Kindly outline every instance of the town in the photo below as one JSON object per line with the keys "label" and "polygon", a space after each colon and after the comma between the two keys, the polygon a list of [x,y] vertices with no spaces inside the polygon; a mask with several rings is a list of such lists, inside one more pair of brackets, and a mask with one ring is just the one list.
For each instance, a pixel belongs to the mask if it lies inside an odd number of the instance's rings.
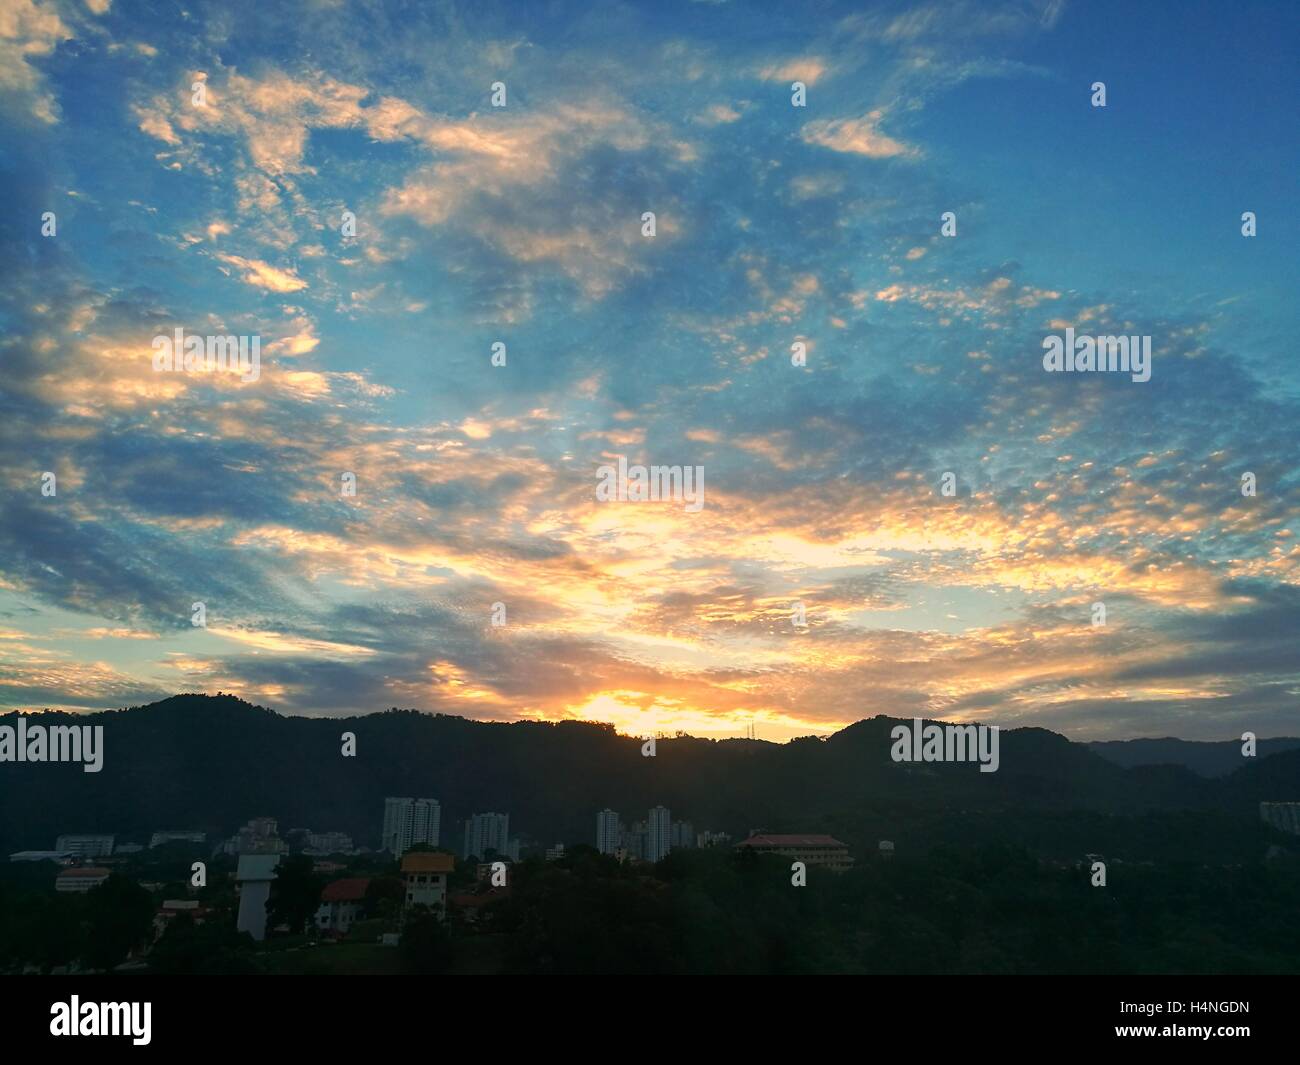
{"label": "town", "polygon": [[[726,831],[698,830],[660,804],[629,823],[608,807],[596,813],[591,841],[543,845],[511,834],[509,813],[473,813],[462,822],[455,852],[445,846],[440,802],[429,798],[390,797],[385,800],[377,850],[358,846],[348,833],[295,828],[282,831],[275,817],[255,816],[228,837],[214,838],[199,828],[160,829],[136,840],[107,833],[69,833],[58,836],[52,849],[10,853],[9,864],[51,871],[55,896],[91,903],[98,897],[111,895],[115,924],[135,913],[139,935],[121,937],[119,957],[108,954],[93,959],[62,957],[57,950],[19,961],[19,971],[48,972],[167,970],[186,942],[224,945],[233,956],[244,942],[248,960],[256,949],[292,969],[294,954],[342,944],[352,949],[332,952],[344,965],[364,954],[364,971],[386,971],[384,952],[415,941],[426,956],[414,963],[436,965],[453,933],[465,936],[491,929],[493,907],[510,899],[517,869],[591,859],[632,874],[653,868],[674,853],[697,851],[775,857],[787,867],[793,862],[838,873],[853,867],[847,845],[826,834],[774,834],[756,830],[737,842]],[[894,845],[884,840],[879,853],[888,858]],[[404,952],[388,951],[397,966]]]}

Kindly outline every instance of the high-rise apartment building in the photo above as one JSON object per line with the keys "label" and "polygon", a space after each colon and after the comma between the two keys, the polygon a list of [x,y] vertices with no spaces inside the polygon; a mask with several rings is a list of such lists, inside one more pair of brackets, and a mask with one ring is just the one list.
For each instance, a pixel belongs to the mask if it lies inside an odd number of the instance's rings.
{"label": "high-rise apartment building", "polygon": [[463,856],[484,859],[490,850],[503,857],[508,857],[517,852],[512,847],[509,837],[509,814],[486,813],[472,815],[465,823],[465,835]]}
{"label": "high-rise apartment building", "polygon": [[668,809],[660,805],[649,811],[647,831],[646,860],[650,862],[657,862],[667,855],[671,848],[671,815]]}
{"label": "high-rise apartment building", "polygon": [[621,844],[621,828],[618,814],[612,810],[607,808],[597,814],[596,843],[597,850],[603,854],[614,854],[619,848]]}
{"label": "high-rise apartment building", "polygon": [[390,797],[385,799],[385,808],[381,844],[381,849],[389,851],[399,858],[415,844],[426,844],[435,848],[439,846],[441,813],[439,801],[433,799]]}

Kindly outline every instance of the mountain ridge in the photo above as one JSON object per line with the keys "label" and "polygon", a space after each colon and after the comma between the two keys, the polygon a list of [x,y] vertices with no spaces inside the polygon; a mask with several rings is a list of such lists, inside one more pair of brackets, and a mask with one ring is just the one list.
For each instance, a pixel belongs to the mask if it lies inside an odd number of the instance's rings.
{"label": "mountain ridge", "polygon": [[[660,802],[696,826],[743,835],[751,829],[831,832],[860,850],[902,833],[928,845],[970,835],[1040,840],[1045,848],[1069,851],[1075,836],[1126,839],[1134,816],[1174,819],[1190,813],[1227,821],[1252,839],[1261,800],[1300,800],[1300,749],[1278,752],[1212,780],[1179,765],[1121,767],[1086,745],[1033,725],[1000,732],[1000,770],[983,775],[976,764],[893,763],[889,731],[907,721],[878,715],[860,720],[825,738],[805,737],[781,743],[741,739],[658,738],[653,759],[641,756],[642,739],[617,734],[611,725],[588,722],[489,722],[396,708],[348,717],[291,717],[229,695],[180,694],[146,705],[84,714],[11,712],[0,717],[1,725],[20,715],[104,727],[104,767],[99,773],[82,773],[80,765],[6,763],[0,766],[0,852],[49,848],[60,833],[102,831],[138,838],[160,829],[196,828],[220,838],[255,815],[275,816],[284,829],[346,830],[361,844],[376,844],[386,795],[420,795],[440,800],[443,845],[459,846],[459,819],[488,810],[511,813],[512,830],[539,843],[590,841],[597,811],[610,806],[631,822]],[[356,757],[340,754],[344,731],[356,734]]]}

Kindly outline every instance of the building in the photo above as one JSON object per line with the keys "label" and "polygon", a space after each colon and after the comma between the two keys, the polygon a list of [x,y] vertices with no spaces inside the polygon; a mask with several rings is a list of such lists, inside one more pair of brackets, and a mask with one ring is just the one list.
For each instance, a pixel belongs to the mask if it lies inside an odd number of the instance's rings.
{"label": "building", "polygon": [[692,849],[696,847],[696,835],[692,824],[687,821],[676,821],[672,823],[670,834],[670,845],[672,849]]}
{"label": "building", "polygon": [[737,844],[737,848],[746,848],[758,853],[771,853],[802,862],[809,866],[822,866],[835,871],[843,871],[852,867],[853,861],[848,852],[847,845],[828,835],[820,834],[784,834],[755,833],[748,839]]}
{"label": "building", "polygon": [[490,850],[502,857],[512,857],[512,849],[509,837],[509,814],[486,813],[473,815],[465,823],[465,832],[463,857],[487,858]]}
{"label": "building", "polygon": [[74,857],[66,852],[56,851],[46,851],[27,850],[9,854],[9,862],[38,861],[52,861],[62,865],[70,865]]}
{"label": "building", "polygon": [[432,847],[439,846],[440,836],[441,811],[439,802],[433,799],[391,797],[386,799],[381,844],[381,849],[400,857],[416,844],[426,844]]}
{"label": "building", "polygon": [[266,906],[269,899],[271,884],[275,877],[280,858],[278,853],[264,854],[242,854],[239,859],[236,877],[239,888],[240,901],[237,920],[237,931],[248,932],[257,942],[265,939],[267,920]]}
{"label": "building", "polygon": [[671,848],[671,815],[668,809],[660,805],[649,811],[645,859],[650,862],[657,862],[667,855]]}
{"label": "building", "polygon": [[205,832],[194,830],[166,830],[153,833],[148,847],[153,848],[175,842],[184,842],[202,845],[206,842],[207,837]]}
{"label": "building", "polygon": [[306,853],[319,855],[340,854],[350,854],[353,850],[353,840],[348,834],[341,832],[324,832],[320,833],[308,832],[306,836]]}
{"label": "building", "polygon": [[112,855],[115,839],[115,835],[79,834],[59,835],[54,850],[68,853],[78,858],[89,858],[106,857]]}
{"label": "building", "polygon": [[596,847],[601,854],[613,854],[620,848],[623,829],[617,813],[611,809],[607,808],[597,814],[596,841]]}
{"label": "building", "polygon": [[111,870],[102,867],[83,866],[65,869],[56,876],[55,887],[57,892],[86,893],[106,881],[111,874]]}
{"label": "building", "polygon": [[706,830],[698,834],[697,841],[698,848],[706,848],[718,846],[726,846],[730,844],[732,836],[729,833]]}
{"label": "building", "polygon": [[628,829],[622,831],[622,845],[621,849],[624,853],[620,861],[635,860],[641,861],[646,860],[648,850],[648,827],[645,821],[636,822]]}
{"label": "building", "polygon": [[1260,802],[1259,807],[1261,819],[1278,830],[1292,834],[1300,835],[1300,803],[1294,802]]}
{"label": "building", "polygon": [[491,889],[477,893],[460,893],[450,896],[451,905],[460,911],[462,917],[467,923],[474,924],[478,922],[485,907],[501,899],[509,897],[509,887]]}
{"label": "building", "polygon": [[364,912],[366,896],[371,882],[370,878],[348,878],[334,881],[326,885],[321,894],[321,903],[315,916],[315,925],[320,930],[346,935],[353,923],[360,919]]}
{"label": "building", "polygon": [[475,877],[480,882],[486,882],[490,884],[497,873],[504,872],[508,883],[509,879],[509,872],[513,863],[501,856],[488,861],[478,862],[475,867]]}
{"label": "building", "polygon": [[252,819],[233,836],[223,844],[221,848],[226,854],[240,856],[246,855],[283,854],[288,852],[288,845],[279,837],[277,820],[273,818],[260,817]]}
{"label": "building", "polygon": [[195,924],[201,924],[205,921],[209,911],[196,900],[164,900],[161,907],[156,911],[153,922],[154,936],[155,941],[164,933],[168,925],[178,916],[183,913],[188,914]]}
{"label": "building", "polygon": [[406,907],[420,905],[430,907],[445,915],[447,892],[447,877],[455,869],[455,858],[446,852],[411,852],[402,857],[401,870],[406,889],[405,900]]}
{"label": "building", "polygon": [[562,859],[565,855],[565,845],[558,842],[555,846],[548,848],[545,853],[545,861],[550,862]]}

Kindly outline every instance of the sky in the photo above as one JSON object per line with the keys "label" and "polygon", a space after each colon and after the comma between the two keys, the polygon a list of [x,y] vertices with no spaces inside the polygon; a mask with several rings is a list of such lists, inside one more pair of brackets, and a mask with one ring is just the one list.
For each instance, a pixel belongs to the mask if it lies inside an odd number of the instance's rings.
{"label": "sky", "polygon": [[[326,717],[404,707],[491,720],[596,720],[634,734],[821,736],[875,714],[1050,728],[1076,739],[1300,734],[1300,373],[1296,361],[1296,5],[997,0],[945,3],[155,3],[0,0],[0,705],[91,710],[146,703],[179,692],[230,692],[285,713]],[[1150,336],[1151,377],[1044,370],[1044,338],[1075,334]],[[227,369],[156,371],[154,340],[184,334],[261,338],[257,380]],[[597,498],[601,466],[702,467],[704,502]]]}

